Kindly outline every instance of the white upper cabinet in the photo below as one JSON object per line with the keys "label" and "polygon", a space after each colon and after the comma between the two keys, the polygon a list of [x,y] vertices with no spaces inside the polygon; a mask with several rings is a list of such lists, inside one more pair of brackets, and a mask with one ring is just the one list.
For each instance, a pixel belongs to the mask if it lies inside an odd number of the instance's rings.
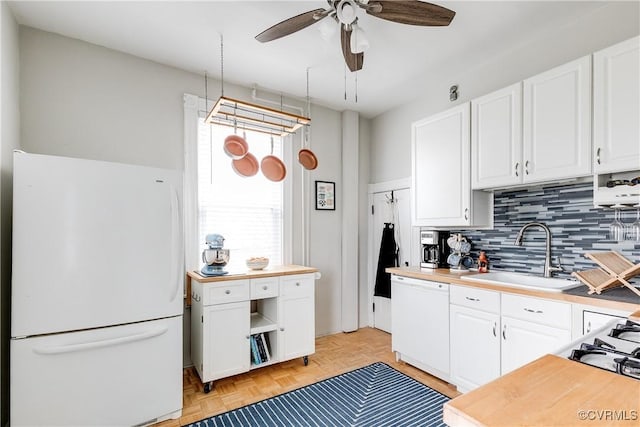
{"label": "white upper cabinet", "polygon": [[595,53],[593,57],[594,64],[593,105],[594,123],[593,127],[594,173],[606,173],[630,171],[640,169],[640,37],[636,37]]}
{"label": "white upper cabinet", "polygon": [[470,103],[465,103],[412,124],[412,225],[417,226],[427,226],[444,227],[459,226],[463,227],[475,225],[484,226],[488,225],[489,198],[486,194],[474,195],[471,190],[470,167]]}
{"label": "white upper cabinet", "polygon": [[591,175],[591,56],[586,56],[525,80],[523,84],[523,163],[524,170],[523,183],[542,182]]}
{"label": "white upper cabinet", "polygon": [[522,183],[522,82],[513,85],[476,99],[471,102],[471,123],[472,189],[478,189],[502,187]]}

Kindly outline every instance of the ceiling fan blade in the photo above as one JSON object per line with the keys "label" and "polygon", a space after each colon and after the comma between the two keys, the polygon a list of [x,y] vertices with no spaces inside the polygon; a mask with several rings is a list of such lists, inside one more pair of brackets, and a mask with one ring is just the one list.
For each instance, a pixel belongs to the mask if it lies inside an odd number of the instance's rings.
{"label": "ceiling fan blade", "polygon": [[363,53],[352,53],[350,45],[351,29],[347,29],[346,25],[341,25],[341,44],[344,58],[347,65],[349,69],[353,72],[362,69],[363,65]]}
{"label": "ceiling fan blade", "polygon": [[255,39],[263,43],[283,37],[305,28],[319,21],[328,15],[324,9],[315,9],[290,18],[276,24],[257,35]]}
{"label": "ceiling fan blade", "polygon": [[[383,19],[399,23],[422,26],[445,26],[449,25],[455,15],[455,12],[441,6],[417,0],[377,0],[368,3],[367,14]],[[376,7],[379,4],[381,8]]]}

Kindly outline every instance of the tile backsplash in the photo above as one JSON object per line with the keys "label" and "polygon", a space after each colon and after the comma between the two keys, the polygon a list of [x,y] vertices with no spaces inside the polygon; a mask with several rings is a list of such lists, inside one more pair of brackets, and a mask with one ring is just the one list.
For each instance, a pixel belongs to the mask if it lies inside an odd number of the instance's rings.
{"label": "tile backsplash", "polygon": [[[565,271],[554,274],[558,277],[569,278],[572,271],[595,268],[596,264],[584,257],[584,253],[599,251],[617,251],[635,263],[640,262],[640,242],[625,241],[617,242],[608,239],[608,226],[613,220],[613,210],[594,208],[593,201],[592,183],[573,183],[528,187],[516,190],[503,190],[494,192],[494,228],[490,230],[459,230],[472,244],[471,255],[475,261],[481,250],[487,253],[490,269],[538,274],[542,274],[545,255],[545,232],[538,227],[530,228],[525,232],[522,246],[514,246],[517,233],[524,224],[534,221],[544,223],[550,228],[552,237],[551,247],[552,265],[557,265],[558,256]],[[636,209],[627,209],[622,211],[622,220],[626,225],[636,220]]]}

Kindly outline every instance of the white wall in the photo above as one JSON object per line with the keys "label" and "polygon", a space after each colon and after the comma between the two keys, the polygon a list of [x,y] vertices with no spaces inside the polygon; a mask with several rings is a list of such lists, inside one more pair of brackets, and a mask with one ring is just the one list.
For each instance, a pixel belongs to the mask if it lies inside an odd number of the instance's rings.
{"label": "white wall", "polygon": [[5,425],[8,421],[9,393],[9,363],[10,311],[11,245],[12,193],[13,149],[20,148],[19,129],[20,118],[19,113],[19,71],[18,26],[11,12],[4,1],[0,5],[0,26],[1,30],[0,65],[0,97],[1,101],[0,124],[0,425]]}
{"label": "white wall", "polygon": [[[532,41],[516,50],[502,53],[499,57],[487,58],[485,62],[471,69],[461,70],[457,75],[431,76],[429,90],[421,94],[419,98],[410,103],[382,114],[372,120],[371,161],[371,183],[376,183],[405,178],[410,166],[410,124],[415,121],[524,79],[551,68],[634,36],[640,33],[640,2],[612,2],[574,22],[568,23],[563,27],[547,33],[544,38]],[[460,96],[453,104],[449,100],[449,87],[454,84],[458,84]]]}
{"label": "white wall", "polygon": [[[22,146],[25,151],[48,154],[96,159],[160,167],[183,169],[183,93],[204,95],[204,80],[202,76],[80,41],[26,27],[20,27]],[[302,176],[307,173],[305,188],[309,213],[309,264],[322,270],[322,278],[317,283],[316,315],[317,335],[340,331],[340,243],[341,211],[323,212],[313,210],[313,180],[337,181],[338,197],[341,181],[341,120],[339,112],[312,105],[311,147],[319,159],[319,168],[309,173],[296,166],[287,168],[293,174],[294,220],[293,262],[303,263],[301,238],[303,213]],[[225,83],[225,95],[251,101],[251,90]],[[219,94],[219,81],[209,80],[209,98],[215,99]],[[304,102],[285,98],[283,103],[304,106]],[[300,145],[301,138],[294,138],[294,160]],[[279,95],[260,93],[259,97],[269,97],[279,101]]]}

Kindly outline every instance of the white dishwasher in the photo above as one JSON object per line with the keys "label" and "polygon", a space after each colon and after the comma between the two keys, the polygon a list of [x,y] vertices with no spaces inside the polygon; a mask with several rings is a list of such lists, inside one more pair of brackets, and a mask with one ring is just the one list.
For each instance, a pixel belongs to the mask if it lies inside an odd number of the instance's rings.
{"label": "white dishwasher", "polygon": [[446,381],[450,380],[449,335],[449,288],[448,284],[392,275],[392,296],[391,300],[392,310],[392,351],[396,351],[396,358],[414,366]]}

